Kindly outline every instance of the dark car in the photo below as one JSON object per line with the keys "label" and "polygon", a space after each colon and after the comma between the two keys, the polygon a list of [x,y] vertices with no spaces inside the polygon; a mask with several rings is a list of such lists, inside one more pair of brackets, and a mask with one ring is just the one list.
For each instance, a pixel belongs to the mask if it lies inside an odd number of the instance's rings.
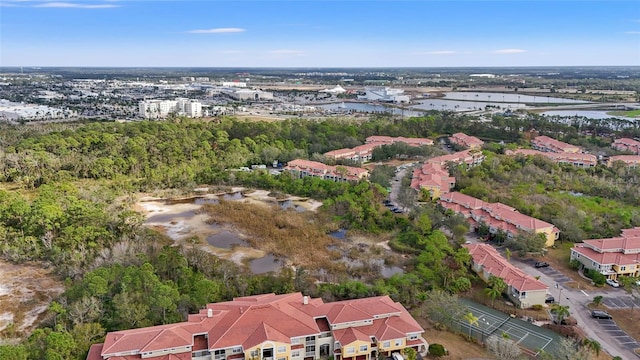
{"label": "dark car", "polygon": [[553,303],[555,302],[555,298],[551,295],[547,295],[545,299],[545,303],[550,304],[548,303]]}
{"label": "dark car", "polygon": [[541,268],[550,266],[550,264],[546,262],[536,262],[534,266],[537,268]]}
{"label": "dark car", "polygon": [[591,317],[599,319],[610,319],[612,318],[610,314],[605,311],[597,310],[593,310],[591,313]]}

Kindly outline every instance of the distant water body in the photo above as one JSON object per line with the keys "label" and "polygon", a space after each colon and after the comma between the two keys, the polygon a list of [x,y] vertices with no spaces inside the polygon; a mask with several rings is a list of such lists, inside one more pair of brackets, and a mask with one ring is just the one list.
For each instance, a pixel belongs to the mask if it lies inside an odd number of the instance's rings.
{"label": "distant water body", "polygon": [[632,121],[636,122],[640,121],[640,119],[636,119],[629,117],[620,116],[614,115],[610,115],[605,111],[601,111],[591,110],[593,111],[585,110],[557,110],[553,111],[547,111],[540,114],[547,116],[574,117],[575,116],[579,117],[583,117],[593,119],[608,119],[613,118]]}

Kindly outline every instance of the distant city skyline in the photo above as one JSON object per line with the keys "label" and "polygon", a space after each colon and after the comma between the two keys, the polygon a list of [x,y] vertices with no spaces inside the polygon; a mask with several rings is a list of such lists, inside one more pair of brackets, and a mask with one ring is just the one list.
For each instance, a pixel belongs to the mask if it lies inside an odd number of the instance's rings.
{"label": "distant city skyline", "polygon": [[640,1],[482,1],[441,1],[437,0],[393,1],[332,0],[322,1],[257,1],[91,0],[48,1],[36,0],[0,0],[0,66],[245,67],[489,67],[516,66],[640,66]]}

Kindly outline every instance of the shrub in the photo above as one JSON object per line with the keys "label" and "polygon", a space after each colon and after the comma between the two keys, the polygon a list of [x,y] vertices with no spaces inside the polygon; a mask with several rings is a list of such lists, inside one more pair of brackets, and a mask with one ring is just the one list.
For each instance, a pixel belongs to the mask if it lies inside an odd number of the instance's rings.
{"label": "shrub", "polygon": [[428,352],[431,355],[435,357],[440,357],[446,355],[446,350],[443,345],[435,343],[429,345]]}
{"label": "shrub", "polygon": [[[578,260],[574,259],[570,261],[569,266],[570,268],[574,270],[578,270],[581,264]],[[585,273],[586,271],[588,269],[585,269]],[[586,273],[585,274],[586,276]]]}
{"label": "shrub", "polygon": [[544,307],[540,304],[535,304],[532,306],[532,310],[536,310],[536,311],[544,309],[542,308]]}

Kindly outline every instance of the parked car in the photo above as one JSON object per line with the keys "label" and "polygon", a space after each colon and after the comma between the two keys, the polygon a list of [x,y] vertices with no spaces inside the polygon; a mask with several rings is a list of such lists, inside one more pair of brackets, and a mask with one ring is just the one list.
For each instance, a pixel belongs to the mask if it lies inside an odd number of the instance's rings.
{"label": "parked car", "polygon": [[610,319],[612,318],[610,314],[605,311],[597,310],[593,310],[591,313],[591,317],[599,319]]}
{"label": "parked car", "polygon": [[619,288],[620,286],[620,285],[616,280],[610,279],[606,279],[606,283],[611,286],[615,288]]}
{"label": "parked car", "polygon": [[550,304],[548,303],[553,303],[555,302],[555,298],[551,295],[549,294],[548,293],[545,299],[545,303]]}
{"label": "parked car", "polygon": [[545,262],[536,262],[534,266],[537,268],[549,267],[550,265],[549,263]]}
{"label": "parked car", "polygon": [[395,360],[404,360],[403,356],[399,353],[398,352],[394,352],[393,354],[392,352],[392,359]]}

